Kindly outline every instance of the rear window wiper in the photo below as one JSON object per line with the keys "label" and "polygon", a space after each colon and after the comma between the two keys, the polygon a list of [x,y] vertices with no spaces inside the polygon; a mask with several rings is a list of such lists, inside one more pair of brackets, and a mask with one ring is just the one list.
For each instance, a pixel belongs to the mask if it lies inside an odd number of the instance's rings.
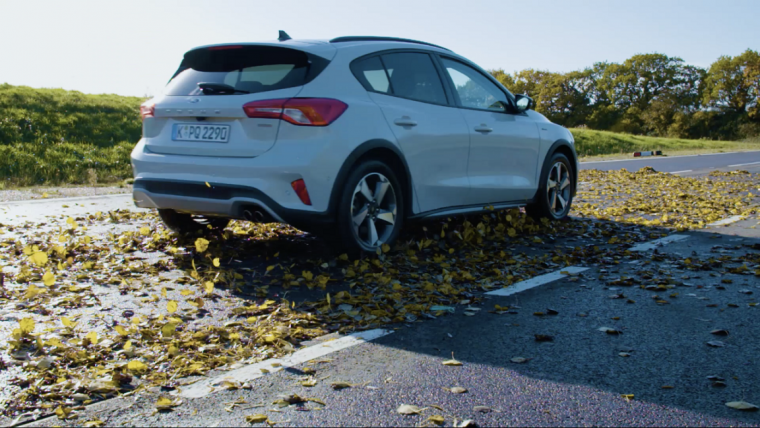
{"label": "rear window wiper", "polygon": [[251,92],[236,89],[230,85],[219,83],[204,82],[200,82],[196,84],[203,92],[205,94],[210,94],[221,95],[232,94],[239,93],[248,94]]}

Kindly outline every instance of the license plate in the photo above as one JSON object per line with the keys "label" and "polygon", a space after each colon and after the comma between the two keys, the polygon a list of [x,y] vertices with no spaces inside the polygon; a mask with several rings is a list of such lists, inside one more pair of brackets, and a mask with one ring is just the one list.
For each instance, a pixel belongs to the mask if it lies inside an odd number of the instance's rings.
{"label": "license plate", "polygon": [[174,124],[172,139],[176,141],[220,142],[218,143],[223,143],[228,142],[230,130],[230,126],[228,125],[185,124]]}

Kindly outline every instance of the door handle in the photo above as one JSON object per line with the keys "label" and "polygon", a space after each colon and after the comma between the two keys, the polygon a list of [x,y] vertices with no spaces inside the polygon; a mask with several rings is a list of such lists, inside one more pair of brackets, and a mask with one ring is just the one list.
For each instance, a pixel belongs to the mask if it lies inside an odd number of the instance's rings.
{"label": "door handle", "polygon": [[417,125],[417,122],[413,120],[407,116],[403,116],[405,117],[399,118],[394,120],[394,124],[400,126],[406,127],[407,126],[412,127]]}
{"label": "door handle", "polygon": [[481,124],[481,125],[474,128],[475,131],[478,132],[486,134],[491,132],[494,130],[484,124]]}

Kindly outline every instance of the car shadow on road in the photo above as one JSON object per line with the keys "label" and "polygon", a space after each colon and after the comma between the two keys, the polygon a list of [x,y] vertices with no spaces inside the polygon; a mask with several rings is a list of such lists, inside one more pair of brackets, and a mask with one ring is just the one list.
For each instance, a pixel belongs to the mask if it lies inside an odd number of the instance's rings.
{"label": "car shadow on road", "polygon": [[[448,359],[452,351],[462,362],[493,367],[543,381],[584,386],[618,395],[633,394],[637,400],[719,418],[758,424],[757,416],[726,408],[724,402],[755,399],[752,388],[760,379],[755,360],[758,323],[753,316],[755,308],[736,298],[736,290],[722,293],[715,285],[722,279],[757,284],[754,273],[750,277],[739,266],[760,264],[760,239],[746,238],[738,246],[708,231],[687,232],[701,253],[681,247],[675,254],[663,249],[638,253],[624,251],[635,243],[667,235],[671,230],[604,221],[576,220],[498,242],[474,242],[465,249],[448,244],[448,239],[471,229],[477,231],[484,218],[473,217],[422,224],[402,237],[402,249],[394,253],[344,260],[330,253],[323,243],[306,234],[283,235],[268,239],[229,238],[225,245],[236,249],[239,256],[226,265],[240,271],[245,277],[235,294],[261,304],[267,299],[277,302],[287,299],[296,311],[313,312],[328,331],[348,332],[378,327],[403,327],[395,334],[376,340],[376,345]],[[477,286],[476,274],[499,267],[503,270],[490,279],[514,276],[513,282],[576,264],[593,268],[586,273],[508,297],[489,297],[483,293],[488,287]],[[431,302],[454,308],[453,315],[429,310]],[[445,278],[467,269],[473,271],[473,279]],[[708,334],[713,329],[730,329],[727,339]],[[439,290],[457,282],[459,292],[446,293]],[[474,316],[465,316],[463,309],[468,306],[480,308]],[[431,292],[420,288],[425,281],[432,283],[439,280]],[[396,288],[386,282],[392,276],[402,279]],[[536,341],[536,334],[551,336],[551,341]],[[417,303],[425,308],[419,311],[403,309]],[[608,334],[598,330],[604,326],[621,334]],[[516,356],[528,359],[525,364],[511,362]],[[723,345],[712,347],[705,343],[720,339]],[[415,245],[427,240],[435,241],[426,248]],[[499,247],[508,255],[494,258]],[[739,287],[723,283],[724,291]],[[333,296],[329,306],[324,303],[327,294]],[[321,283],[313,278],[328,278]]]}

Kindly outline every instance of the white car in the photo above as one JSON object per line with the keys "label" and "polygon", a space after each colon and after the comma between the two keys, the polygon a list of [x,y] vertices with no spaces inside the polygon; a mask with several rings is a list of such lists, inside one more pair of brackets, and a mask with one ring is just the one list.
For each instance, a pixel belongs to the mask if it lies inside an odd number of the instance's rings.
{"label": "white car", "polygon": [[528,96],[513,95],[486,71],[450,50],[424,42],[386,37],[340,37],[328,41],[292,40],[282,31],[277,41],[203,46],[189,51],[162,94],[141,105],[143,136],[130,155],[135,177],[133,196],[137,207],[156,208],[167,227],[178,233],[226,227],[230,219],[285,223],[330,239],[344,249],[374,251],[383,244],[393,244],[406,220],[475,213],[485,210],[524,206],[529,214],[559,220],[567,215],[576,190],[578,166],[572,133],[531,109],[533,102]]}

